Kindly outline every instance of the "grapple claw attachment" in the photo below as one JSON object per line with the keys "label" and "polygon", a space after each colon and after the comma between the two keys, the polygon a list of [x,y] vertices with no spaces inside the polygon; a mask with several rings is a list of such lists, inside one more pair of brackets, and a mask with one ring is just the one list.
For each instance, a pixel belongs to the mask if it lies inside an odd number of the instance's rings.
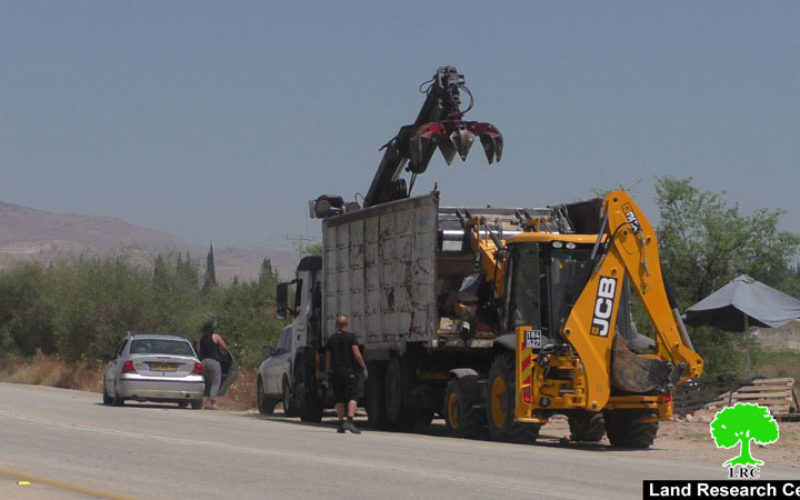
{"label": "grapple claw attachment", "polygon": [[438,147],[449,166],[457,152],[463,161],[465,161],[476,137],[479,137],[489,163],[500,160],[502,153],[503,142],[501,133],[492,124],[481,122],[466,122],[458,120],[425,123],[413,131],[409,139],[409,154],[410,164],[408,168],[412,173],[421,173],[425,171],[435,148]]}
{"label": "grapple claw attachment", "polygon": [[450,133],[450,141],[458,152],[462,160],[465,161],[474,141],[475,136],[467,127],[467,123],[459,123],[457,128]]}
{"label": "grapple claw attachment", "polygon": [[438,143],[439,149],[443,156],[448,166],[451,165],[452,161],[456,155],[457,149],[453,144],[451,140],[443,140]]}
{"label": "grapple claw attachment", "polygon": [[502,156],[503,140],[501,135],[485,133],[480,135],[480,139],[486,155],[489,164],[492,164],[495,159],[499,162]]}

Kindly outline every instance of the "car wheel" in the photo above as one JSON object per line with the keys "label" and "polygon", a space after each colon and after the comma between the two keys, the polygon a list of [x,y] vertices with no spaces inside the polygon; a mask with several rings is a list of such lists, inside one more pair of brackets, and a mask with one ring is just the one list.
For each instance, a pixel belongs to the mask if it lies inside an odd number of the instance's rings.
{"label": "car wheel", "polygon": [[192,400],[191,403],[191,408],[195,410],[198,410],[202,408],[202,399],[198,399],[196,400]]}
{"label": "car wheel", "polygon": [[124,398],[120,397],[117,391],[115,389],[114,395],[112,399],[112,404],[115,406],[123,406],[125,401]]}
{"label": "car wheel", "polygon": [[104,383],[103,388],[102,398],[104,406],[105,405],[112,405],[113,401],[113,398],[108,395],[107,390]]}
{"label": "car wheel", "polygon": [[258,408],[260,413],[264,415],[269,415],[273,414],[274,408],[277,403],[273,398],[268,397],[265,393],[261,377],[259,377],[257,383],[257,402]]}

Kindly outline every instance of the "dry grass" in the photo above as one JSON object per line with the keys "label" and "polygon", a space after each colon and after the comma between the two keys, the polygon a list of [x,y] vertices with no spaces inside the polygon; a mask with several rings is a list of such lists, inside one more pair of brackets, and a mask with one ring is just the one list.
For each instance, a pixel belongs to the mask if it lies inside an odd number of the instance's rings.
{"label": "dry grass", "polygon": [[[67,363],[54,356],[37,353],[31,361],[16,360],[7,362],[0,362],[0,381],[23,384],[40,385],[100,393],[102,389],[102,375],[106,365],[99,361],[83,361],[75,363]],[[248,410],[256,407],[255,383],[257,370],[253,368],[241,369],[239,378],[231,387],[226,395],[217,401],[221,408],[233,410]]]}

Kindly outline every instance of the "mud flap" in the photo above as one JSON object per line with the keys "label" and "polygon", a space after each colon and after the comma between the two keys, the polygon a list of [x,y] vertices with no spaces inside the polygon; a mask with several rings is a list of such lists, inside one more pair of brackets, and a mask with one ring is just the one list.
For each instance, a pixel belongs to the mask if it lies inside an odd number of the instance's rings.
{"label": "mud flap", "polygon": [[611,381],[614,387],[626,392],[637,393],[648,393],[659,391],[669,390],[675,371],[673,364],[660,360],[641,357],[630,350],[625,339],[620,335],[615,335],[613,340],[612,351]]}

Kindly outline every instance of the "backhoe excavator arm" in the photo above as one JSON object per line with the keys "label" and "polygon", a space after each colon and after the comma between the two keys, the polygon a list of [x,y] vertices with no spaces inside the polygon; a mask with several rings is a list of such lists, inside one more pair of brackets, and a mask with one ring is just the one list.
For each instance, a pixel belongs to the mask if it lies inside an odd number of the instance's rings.
{"label": "backhoe excavator arm", "polygon": [[[630,283],[650,317],[656,333],[657,355],[652,361],[668,366],[670,373],[661,373],[652,380],[660,390],[669,390],[673,383],[701,376],[704,361],[692,349],[679,317],[672,311],[663,278],[655,231],[628,194],[621,190],[609,193],[605,198],[603,213],[604,226],[598,236],[598,251],[594,265],[594,271],[572,308],[561,331],[562,335],[576,350],[585,370],[586,408],[595,411],[604,407],[608,401],[614,376],[612,363],[620,364],[618,377],[643,376],[624,372],[631,366],[624,366],[643,358],[627,351],[626,347],[614,345],[614,340],[623,341],[614,331],[625,277],[629,278]],[[630,353],[627,358],[612,359],[620,353]]]}
{"label": "backhoe excavator arm", "polygon": [[[382,147],[385,152],[363,203],[365,207],[407,197],[412,186],[416,175],[425,172],[435,149],[439,146],[449,166],[457,151],[464,161],[476,136],[480,138],[490,164],[496,159],[501,160],[503,142],[500,132],[490,123],[462,121],[462,117],[472,106],[471,102],[467,110],[461,110],[461,90],[465,91],[471,98],[471,94],[464,84],[464,76],[451,66],[439,67],[426,90],[426,99],[414,123],[401,127],[397,135]],[[412,175],[412,185],[406,187],[405,180],[399,177],[405,167]]]}

